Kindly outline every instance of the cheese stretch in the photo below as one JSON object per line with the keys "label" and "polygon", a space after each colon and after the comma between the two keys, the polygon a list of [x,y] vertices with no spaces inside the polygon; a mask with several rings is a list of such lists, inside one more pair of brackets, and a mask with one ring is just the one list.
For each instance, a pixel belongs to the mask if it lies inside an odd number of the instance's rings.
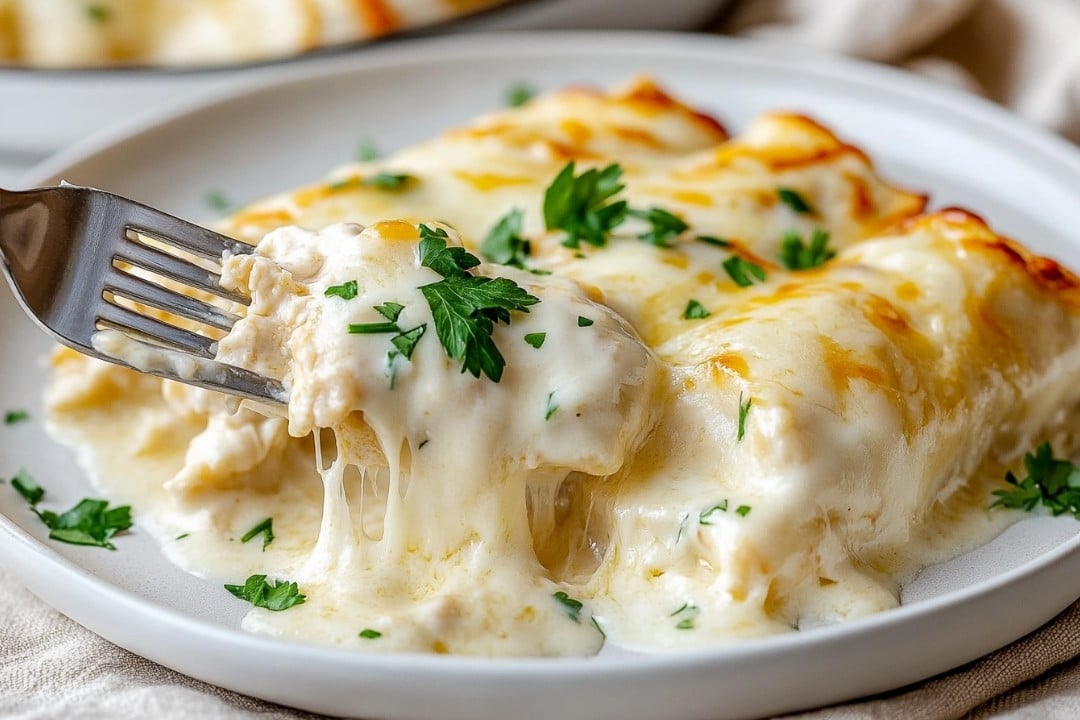
{"label": "cheese stretch", "polygon": [[[111,496],[134,504],[136,524],[160,537],[168,557],[191,571],[233,584],[256,572],[296,582],[307,601],[285,611],[250,610],[243,625],[253,631],[367,650],[490,655],[590,655],[607,642],[636,650],[675,650],[831,623],[894,607],[902,584],[922,568],[985,542],[1016,516],[987,508],[1005,473],[1045,439],[1062,455],[1078,449],[1072,423],[1080,397],[1080,328],[1075,277],[957,209],[921,214],[923,199],[879,180],[866,156],[799,115],[767,115],[734,140],[715,122],[642,82],[613,94],[571,89],[489,117],[378,162],[342,168],[325,183],[264,201],[226,221],[227,232],[258,243],[253,253],[224,259],[222,283],[252,298],[245,315],[218,344],[218,359],[280,379],[291,394],[287,409],[258,408],[58,350],[47,395],[53,425]],[[501,377],[475,376],[448,353],[437,313],[424,291],[443,276],[424,261],[424,236],[475,253],[489,229],[514,208],[524,213],[525,269],[482,262],[468,273],[515,284],[535,300],[495,322],[490,337],[506,361]],[[565,231],[544,227],[543,191],[571,158],[583,169],[620,163],[631,208],[669,210],[690,227],[659,243],[649,242],[643,212],[614,229],[603,246],[567,247]],[[833,256],[809,269],[781,263],[784,234],[810,235],[827,231]],[[746,285],[724,270],[733,257],[762,268]],[[240,542],[247,530],[272,517],[274,542]],[[387,172],[409,176],[391,189],[364,180]],[[409,347],[392,340],[411,331]]]}

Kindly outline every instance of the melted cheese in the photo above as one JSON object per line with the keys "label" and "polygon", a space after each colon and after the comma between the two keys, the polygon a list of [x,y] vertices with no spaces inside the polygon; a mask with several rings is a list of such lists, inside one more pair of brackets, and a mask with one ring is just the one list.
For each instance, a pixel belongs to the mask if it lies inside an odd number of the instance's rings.
{"label": "melted cheese", "polygon": [[52,67],[82,67],[112,65],[177,65],[235,63],[287,56],[330,45],[379,37],[461,16],[497,5],[501,0],[274,0],[271,12],[264,0],[94,0],[0,0],[0,60],[22,65]]}
{"label": "melted cheese", "polygon": [[[488,654],[590,654],[604,641],[641,649],[674,649],[838,621],[897,605],[899,584],[923,567],[984,542],[1015,516],[987,510],[990,489],[1040,440],[1051,439],[1059,453],[1076,451],[1080,440],[1068,429],[1080,399],[1080,325],[1076,279],[958,210],[919,216],[924,199],[881,182],[865,155],[803,116],[767,115],[730,141],[719,125],[642,81],[613,94],[573,89],[491,116],[381,161],[345,167],[320,184],[267,200],[227,220],[228,232],[259,244],[255,253],[226,260],[225,281],[253,297],[247,315],[219,344],[219,359],[281,379],[291,392],[287,419],[229,405],[220,395],[143,377],[59,350],[48,395],[54,426],[114,497],[134,503],[139,524],[161,537],[169,556],[186,568],[233,583],[257,571],[299,582],[309,601],[282,613],[253,609],[244,622],[252,630],[367,649]],[[532,263],[550,276],[482,264],[478,273],[512,278],[542,301],[494,332],[508,365],[502,382],[473,378],[445,355],[419,287],[439,277],[417,263],[417,222],[446,221],[453,240],[474,249],[502,213],[524,209]],[[642,242],[636,220],[621,225],[603,248],[568,249],[540,220],[542,191],[569,158],[588,166],[622,163],[630,205],[675,211],[694,229],[665,249]],[[827,230],[837,257],[814,271],[787,271],[777,261],[782,234]],[[427,325],[411,359],[392,356],[387,335],[349,335],[347,325],[382,320],[373,306],[400,302],[402,329]],[[767,281],[742,289],[720,267],[734,253],[766,267]],[[408,173],[416,179],[396,193],[348,181],[380,172]],[[277,539],[265,550],[238,537],[270,515]],[[799,214],[778,200],[778,187],[798,190],[813,210]],[[325,297],[326,287],[357,279],[358,298]],[[703,320],[682,317],[690,298],[710,310]],[[558,592],[583,602],[579,617],[556,599]],[[696,233],[726,238],[727,250],[695,240]],[[523,341],[532,332],[548,333],[540,349]],[[357,637],[363,627],[383,633],[377,642]]]}

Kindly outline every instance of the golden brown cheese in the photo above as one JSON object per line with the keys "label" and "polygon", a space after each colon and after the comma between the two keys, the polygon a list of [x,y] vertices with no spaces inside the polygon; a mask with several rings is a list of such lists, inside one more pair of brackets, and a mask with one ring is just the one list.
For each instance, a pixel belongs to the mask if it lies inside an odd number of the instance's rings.
{"label": "golden brown cheese", "polygon": [[498,4],[503,0],[273,0],[271,12],[262,0],[29,0],[0,0],[0,63],[46,67],[84,67],[118,65],[180,65],[238,63],[286,56],[330,45],[375,38],[469,14]]}

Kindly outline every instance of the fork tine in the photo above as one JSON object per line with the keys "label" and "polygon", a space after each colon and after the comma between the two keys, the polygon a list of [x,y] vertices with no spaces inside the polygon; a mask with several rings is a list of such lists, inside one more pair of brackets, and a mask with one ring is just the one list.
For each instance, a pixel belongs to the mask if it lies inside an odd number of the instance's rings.
{"label": "fork tine", "polygon": [[252,245],[240,242],[210,230],[140,204],[135,203],[126,224],[129,229],[168,244],[178,246],[189,252],[202,258],[220,263],[223,255],[227,251],[232,254],[249,254],[255,249]]}
{"label": "fork tine", "polygon": [[183,352],[195,354],[206,359],[214,359],[216,340],[185,330],[106,301],[101,307],[98,313],[99,323],[128,334],[132,333]]}
{"label": "fork tine", "polygon": [[249,303],[248,298],[223,288],[219,285],[220,275],[196,266],[189,262],[146,245],[130,240],[117,249],[114,257],[146,270],[213,294],[219,297],[245,305]]}
{"label": "fork tine", "polygon": [[104,289],[116,295],[198,322],[204,323],[224,331],[229,331],[240,317],[212,305],[174,291],[114,267],[104,283]]}

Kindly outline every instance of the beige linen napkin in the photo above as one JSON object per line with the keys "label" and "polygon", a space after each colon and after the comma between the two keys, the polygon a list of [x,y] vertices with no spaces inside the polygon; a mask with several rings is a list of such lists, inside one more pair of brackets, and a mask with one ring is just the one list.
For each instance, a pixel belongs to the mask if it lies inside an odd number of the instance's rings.
{"label": "beige linen napkin", "polygon": [[[1029,118],[1080,142],[1080,0],[741,0],[728,17],[720,31],[811,45],[868,59],[897,64],[977,91],[1012,107]],[[90,718],[171,720],[182,718],[294,719],[315,717],[221,690],[180,675],[111,645],[40,603],[0,567],[0,719]],[[1048,625],[1008,647],[946,675],[873,699],[787,717],[821,720],[921,719],[1080,719],[1080,606],[1078,602]]]}

